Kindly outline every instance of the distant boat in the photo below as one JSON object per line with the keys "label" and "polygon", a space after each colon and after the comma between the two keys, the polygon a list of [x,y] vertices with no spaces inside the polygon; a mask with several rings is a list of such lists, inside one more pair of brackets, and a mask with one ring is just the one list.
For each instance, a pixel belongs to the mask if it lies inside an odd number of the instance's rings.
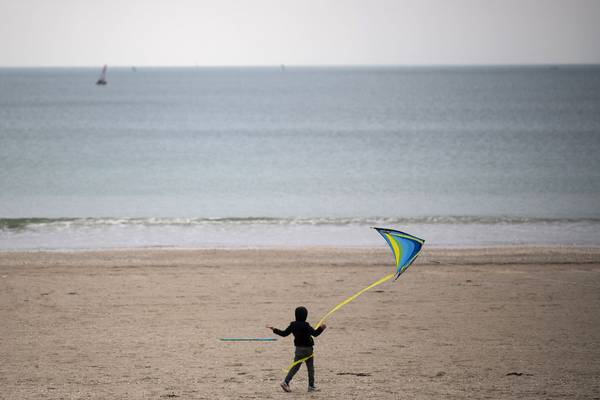
{"label": "distant boat", "polygon": [[104,65],[100,76],[96,83],[96,85],[106,85],[107,83],[106,79],[107,65]]}

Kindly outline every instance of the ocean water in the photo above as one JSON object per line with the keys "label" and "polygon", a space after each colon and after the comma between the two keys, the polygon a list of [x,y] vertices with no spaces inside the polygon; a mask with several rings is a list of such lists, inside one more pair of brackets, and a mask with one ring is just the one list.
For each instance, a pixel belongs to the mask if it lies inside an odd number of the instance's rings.
{"label": "ocean water", "polygon": [[370,226],[383,226],[407,231],[425,239],[428,245],[461,247],[520,244],[600,245],[600,67],[399,68],[137,68],[109,68],[107,86],[95,86],[99,69],[0,69],[0,249],[61,249],[133,247],[375,246],[384,244]]}

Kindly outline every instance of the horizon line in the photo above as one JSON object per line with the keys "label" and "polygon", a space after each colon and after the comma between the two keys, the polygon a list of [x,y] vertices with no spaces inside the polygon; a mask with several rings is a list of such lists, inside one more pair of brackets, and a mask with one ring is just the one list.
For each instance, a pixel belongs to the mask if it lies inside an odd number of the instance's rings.
{"label": "horizon line", "polygon": [[572,63],[568,62],[560,63],[469,63],[433,64],[342,64],[202,64],[108,64],[60,65],[0,65],[0,69],[25,69],[29,68],[33,69],[38,68],[50,69],[54,68],[58,69],[65,68],[97,68],[107,65],[112,68],[188,68],[205,69],[228,68],[232,69],[241,68],[320,68],[443,68],[502,67],[593,67],[600,66],[600,62],[588,63]]}

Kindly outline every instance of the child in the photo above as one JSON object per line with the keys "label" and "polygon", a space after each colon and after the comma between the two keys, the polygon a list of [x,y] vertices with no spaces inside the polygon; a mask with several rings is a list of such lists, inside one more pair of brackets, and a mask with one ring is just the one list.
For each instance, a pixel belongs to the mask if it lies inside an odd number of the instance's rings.
{"label": "child", "polygon": [[[266,326],[276,334],[285,337],[291,333],[294,335],[295,353],[294,362],[312,355],[314,342],[311,336],[319,336],[326,328],[325,323],[317,329],[312,328],[306,321],[308,313],[307,309],[303,306],[295,308],[295,314],[296,320],[291,322],[286,329],[282,331],[271,326]],[[314,384],[314,368],[313,357],[309,357],[305,362],[308,370],[308,376],[309,382],[308,391],[315,391],[317,390]],[[287,392],[291,391],[289,384],[296,373],[300,368],[301,362],[291,368],[281,385],[282,389]]]}

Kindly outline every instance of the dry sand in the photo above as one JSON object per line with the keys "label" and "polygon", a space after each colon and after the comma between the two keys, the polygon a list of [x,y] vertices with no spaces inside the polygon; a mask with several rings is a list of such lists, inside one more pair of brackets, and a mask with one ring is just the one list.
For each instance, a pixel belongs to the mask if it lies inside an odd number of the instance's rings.
{"label": "dry sand", "polygon": [[600,249],[523,247],[494,249],[460,250],[427,249],[398,281],[383,284],[331,316],[326,333],[316,339],[315,360],[318,393],[306,393],[306,371],[304,366],[292,383],[293,393],[283,393],[278,385],[293,354],[291,337],[268,343],[222,343],[218,337],[272,337],[264,325],[287,326],[297,305],[306,305],[313,324],[335,304],[391,271],[393,261],[388,249],[204,250],[134,250],[120,251],[0,253],[0,399],[133,399],[320,398],[324,399],[539,398],[600,398]]}

